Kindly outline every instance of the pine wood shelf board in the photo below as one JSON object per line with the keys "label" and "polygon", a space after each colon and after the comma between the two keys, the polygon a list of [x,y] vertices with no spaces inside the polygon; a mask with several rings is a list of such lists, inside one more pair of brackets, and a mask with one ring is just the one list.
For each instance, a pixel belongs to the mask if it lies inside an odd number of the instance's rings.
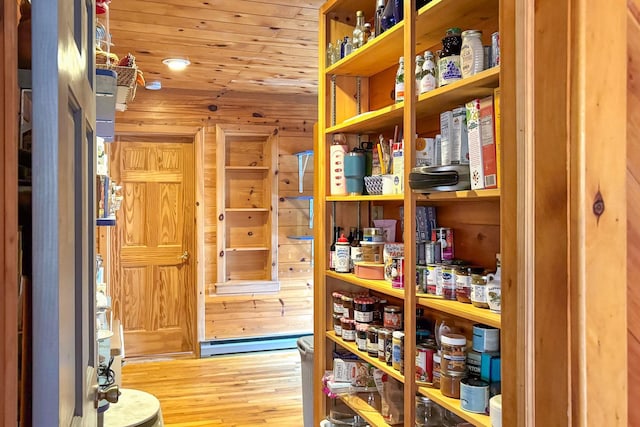
{"label": "pine wood shelf board", "polygon": [[376,358],[369,356],[367,352],[358,350],[355,342],[348,342],[339,337],[332,331],[326,331],[326,337],[343,348],[347,350],[361,359],[381,370],[402,383],[404,383],[405,377],[392,367],[381,361],[376,356]]}
{"label": "pine wood shelf board", "polygon": [[404,299],[404,289],[400,289],[392,288],[390,283],[385,280],[374,280],[358,278],[354,273],[339,273],[329,270],[324,273],[328,277],[334,278],[352,284],[393,297],[400,299]]}
{"label": "pine wood shelf board", "polygon": [[458,27],[463,30],[470,29],[477,29],[485,26],[486,22],[495,18],[498,14],[499,0],[434,0],[418,11],[415,27],[427,29],[425,31],[416,33],[416,52],[420,53],[440,43],[448,28]]}
{"label": "pine wood shelf board", "polygon": [[[345,2],[341,0],[329,0],[320,7],[320,14],[329,16],[334,15],[346,14],[355,16],[355,11],[359,10],[370,11],[374,8],[373,3],[369,0],[349,0],[349,2]],[[369,19],[366,14],[364,18]]]}
{"label": "pine wood shelf board", "polygon": [[329,202],[350,202],[373,201],[404,201],[404,194],[394,194],[392,195],[370,195],[348,196],[328,196],[324,199]]}
{"label": "pine wood shelf board", "polygon": [[267,166],[225,166],[225,170],[233,172],[259,172],[268,171],[270,168]]}
{"label": "pine wood shelf board", "polygon": [[368,77],[376,74],[386,69],[398,64],[399,57],[403,55],[403,36],[404,22],[401,22],[374,39],[344,58],[326,68],[326,75],[342,75]]}
{"label": "pine wood shelf board", "polygon": [[230,247],[225,249],[226,252],[243,252],[262,251],[268,251],[271,249],[267,247]]}
{"label": "pine wood shelf board", "polygon": [[400,102],[395,104],[387,106],[377,110],[366,112],[348,119],[337,125],[326,128],[325,134],[340,133],[351,133],[376,134],[381,131],[390,129],[397,125],[402,125],[404,102]]}
{"label": "pine wood shelf board", "polygon": [[460,400],[447,397],[442,394],[439,389],[437,389],[426,387],[418,387],[418,392],[423,395],[428,397],[433,401],[454,413],[473,425],[477,427],[491,427],[490,417],[486,415],[482,414],[473,413],[465,411],[460,408]]}
{"label": "pine wood shelf board", "polygon": [[225,208],[226,213],[227,212],[267,212],[271,209],[267,208]]}
{"label": "pine wood shelf board", "polygon": [[472,190],[458,191],[444,192],[420,193],[415,190],[413,191],[416,196],[416,201],[472,201],[480,199],[481,200],[499,200],[501,195],[500,189],[485,189],[483,190]]}
{"label": "pine wood shelf board", "polygon": [[456,301],[451,301],[438,298],[421,297],[418,293],[418,305],[462,318],[481,323],[492,327],[501,328],[501,315],[493,312],[488,309],[484,309],[476,307],[471,304],[467,304]]}
{"label": "pine wood shelf board", "polygon": [[418,98],[416,106],[416,118],[420,118],[437,115],[444,111],[460,106],[473,99],[493,95],[494,89],[499,86],[500,67],[498,66],[483,71],[473,76],[458,81],[422,94]]}
{"label": "pine wood shelf board", "polygon": [[215,291],[217,295],[241,295],[264,294],[274,294],[280,291],[280,282],[276,281],[260,280],[230,280],[225,282],[215,284]]}
{"label": "pine wood shelf board", "polygon": [[391,427],[384,419],[382,415],[368,404],[361,398],[356,395],[346,395],[338,397],[355,412],[363,418],[373,427]]}

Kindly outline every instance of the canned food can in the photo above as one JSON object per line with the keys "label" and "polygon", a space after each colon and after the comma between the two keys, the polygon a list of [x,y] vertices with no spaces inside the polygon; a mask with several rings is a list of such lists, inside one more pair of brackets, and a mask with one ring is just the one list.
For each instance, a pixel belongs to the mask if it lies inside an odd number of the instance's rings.
{"label": "canned food can", "polygon": [[472,378],[466,378],[461,381],[460,388],[460,405],[462,409],[469,412],[487,414],[489,413],[489,383],[480,379]]}
{"label": "canned food can", "polygon": [[427,267],[427,276],[426,283],[427,289],[426,287],[427,294],[436,295],[437,283],[437,264],[429,264]]}
{"label": "canned food can", "polygon": [[417,381],[426,382],[432,382],[433,366],[433,355],[435,350],[419,343],[416,347],[416,371],[415,373]]}
{"label": "canned food can", "polygon": [[491,63],[492,67],[500,65],[500,39],[499,32],[494,32],[491,37],[492,43],[491,47],[492,47],[492,59]]}
{"label": "canned food can", "polygon": [[441,261],[450,261],[454,259],[454,246],[453,231],[451,228],[441,227],[433,230],[432,235],[432,240],[440,244],[441,256]]}
{"label": "canned food can", "polygon": [[404,257],[392,258],[391,276],[392,278],[391,282],[392,288],[400,289],[404,289]]}

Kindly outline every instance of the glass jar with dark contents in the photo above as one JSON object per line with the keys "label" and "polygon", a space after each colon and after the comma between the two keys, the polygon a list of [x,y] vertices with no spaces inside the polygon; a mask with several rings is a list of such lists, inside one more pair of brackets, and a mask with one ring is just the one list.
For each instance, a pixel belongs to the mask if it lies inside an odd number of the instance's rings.
{"label": "glass jar with dark contents", "polygon": [[358,323],[355,325],[356,331],[356,343],[358,350],[363,351],[367,351],[367,332],[370,325],[363,323]]}
{"label": "glass jar with dark contents", "polygon": [[374,357],[378,357],[378,327],[373,325],[368,327],[367,332],[367,352],[369,356]]}
{"label": "glass jar with dark contents", "polygon": [[456,297],[457,301],[464,303],[471,303],[471,271],[470,267],[466,266],[458,266],[456,269]]}

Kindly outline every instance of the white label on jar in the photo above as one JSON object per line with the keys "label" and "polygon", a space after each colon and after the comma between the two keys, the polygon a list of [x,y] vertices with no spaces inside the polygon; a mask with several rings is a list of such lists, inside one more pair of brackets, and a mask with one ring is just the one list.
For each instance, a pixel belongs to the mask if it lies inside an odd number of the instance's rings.
{"label": "white label on jar", "polygon": [[342,338],[347,341],[353,341],[355,340],[356,332],[355,330],[351,329],[343,329],[342,332]]}
{"label": "white label on jar", "polygon": [[354,318],[357,322],[364,323],[369,323],[373,321],[373,311],[367,312],[358,311],[354,311]]}
{"label": "white label on jar", "polygon": [[334,327],[334,331],[337,336],[341,336],[342,334],[342,329],[341,325],[337,324],[335,324]]}
{"label": "white label on jar", "polygon": [[486,285],[480,285],[472,284],[471,287],[471,298],[472,302],[486,303],[487,302],[486,297]]}
{"label": "white label on jar", "polygon": [[465,289],[469,287],[470,287],[470,276],[458,275],[456,275],[456,287],[459,289]]}
{"label": "white label on jar", "polygon": [[366,338],[359,338],[357,334],[356,337],[356,342],[358,350],[365,351],[367,350],[367,342]]}
{"label": "white label on jar", "polygon": [[438,63],[439,77],[439,86],[443,86],[450,83],[460,80],[462,76],[460,68],[460,55],[453,55],[448,57],[440,58]]}
{"label": "white label on jar", "polygon": [[343,305],[338,303],[333,303],[333,312],[337,314],[339,314],[343,313]]}

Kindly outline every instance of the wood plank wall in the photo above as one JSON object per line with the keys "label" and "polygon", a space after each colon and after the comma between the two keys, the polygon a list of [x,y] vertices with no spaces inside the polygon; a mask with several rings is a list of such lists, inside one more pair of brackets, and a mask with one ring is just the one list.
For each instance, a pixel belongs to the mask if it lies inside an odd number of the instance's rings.
{"label": "wood plank wall", "polygon": [[[203,163],[204,187],[204,236],[199,236],[204,243],[205,317],[204,340],[259,336],[279,334],[310,333],[313,329],[313,272],[311,242],[288,239],[289,235],[313,235],[308,226],[309,216],[308,201],[286,199],[298,194],[298,160],[294,153],[313,149],[313,125],[317,119],[316,96],[307,96],[224,93],[170,89],[154,92],[139,88],[136,98],[126,111],[116,116],[116,132],[160,132],[164,129],[187,129],[202,126],[205,130]],[[279,244],[278,272],[281,285],[280,293],[268,295],[215,297],[211,294],[216,278],[217,259],[216,234],[216,164],[215,125],[223,123],[242,126],[254,124],[278,126],[279,130],[278,162],[279,222],[278,236]],[[313,158],[308,162],[304,179],[304,195],[313,195]]]}
{"label": "wood plank wall", "polygon": [[628,402],[628,425],[633,426],[640,425],[640,407],[632,402],[640,401],[640,373],[637,368],[640,361],[640,286],[635,278],[640,277],[640,224],[637,220],[640,209],[640,73],[640,46],[637,42],[640,38],[640,0],[633,0],[628,2],[628,32],[627,36],[628,54],[628,89],[627,112],[628,118],[627,135],[627,181],[628,225],[627,244],[628,300],[627,312],[628,318],[628,385],[629,389]]}

